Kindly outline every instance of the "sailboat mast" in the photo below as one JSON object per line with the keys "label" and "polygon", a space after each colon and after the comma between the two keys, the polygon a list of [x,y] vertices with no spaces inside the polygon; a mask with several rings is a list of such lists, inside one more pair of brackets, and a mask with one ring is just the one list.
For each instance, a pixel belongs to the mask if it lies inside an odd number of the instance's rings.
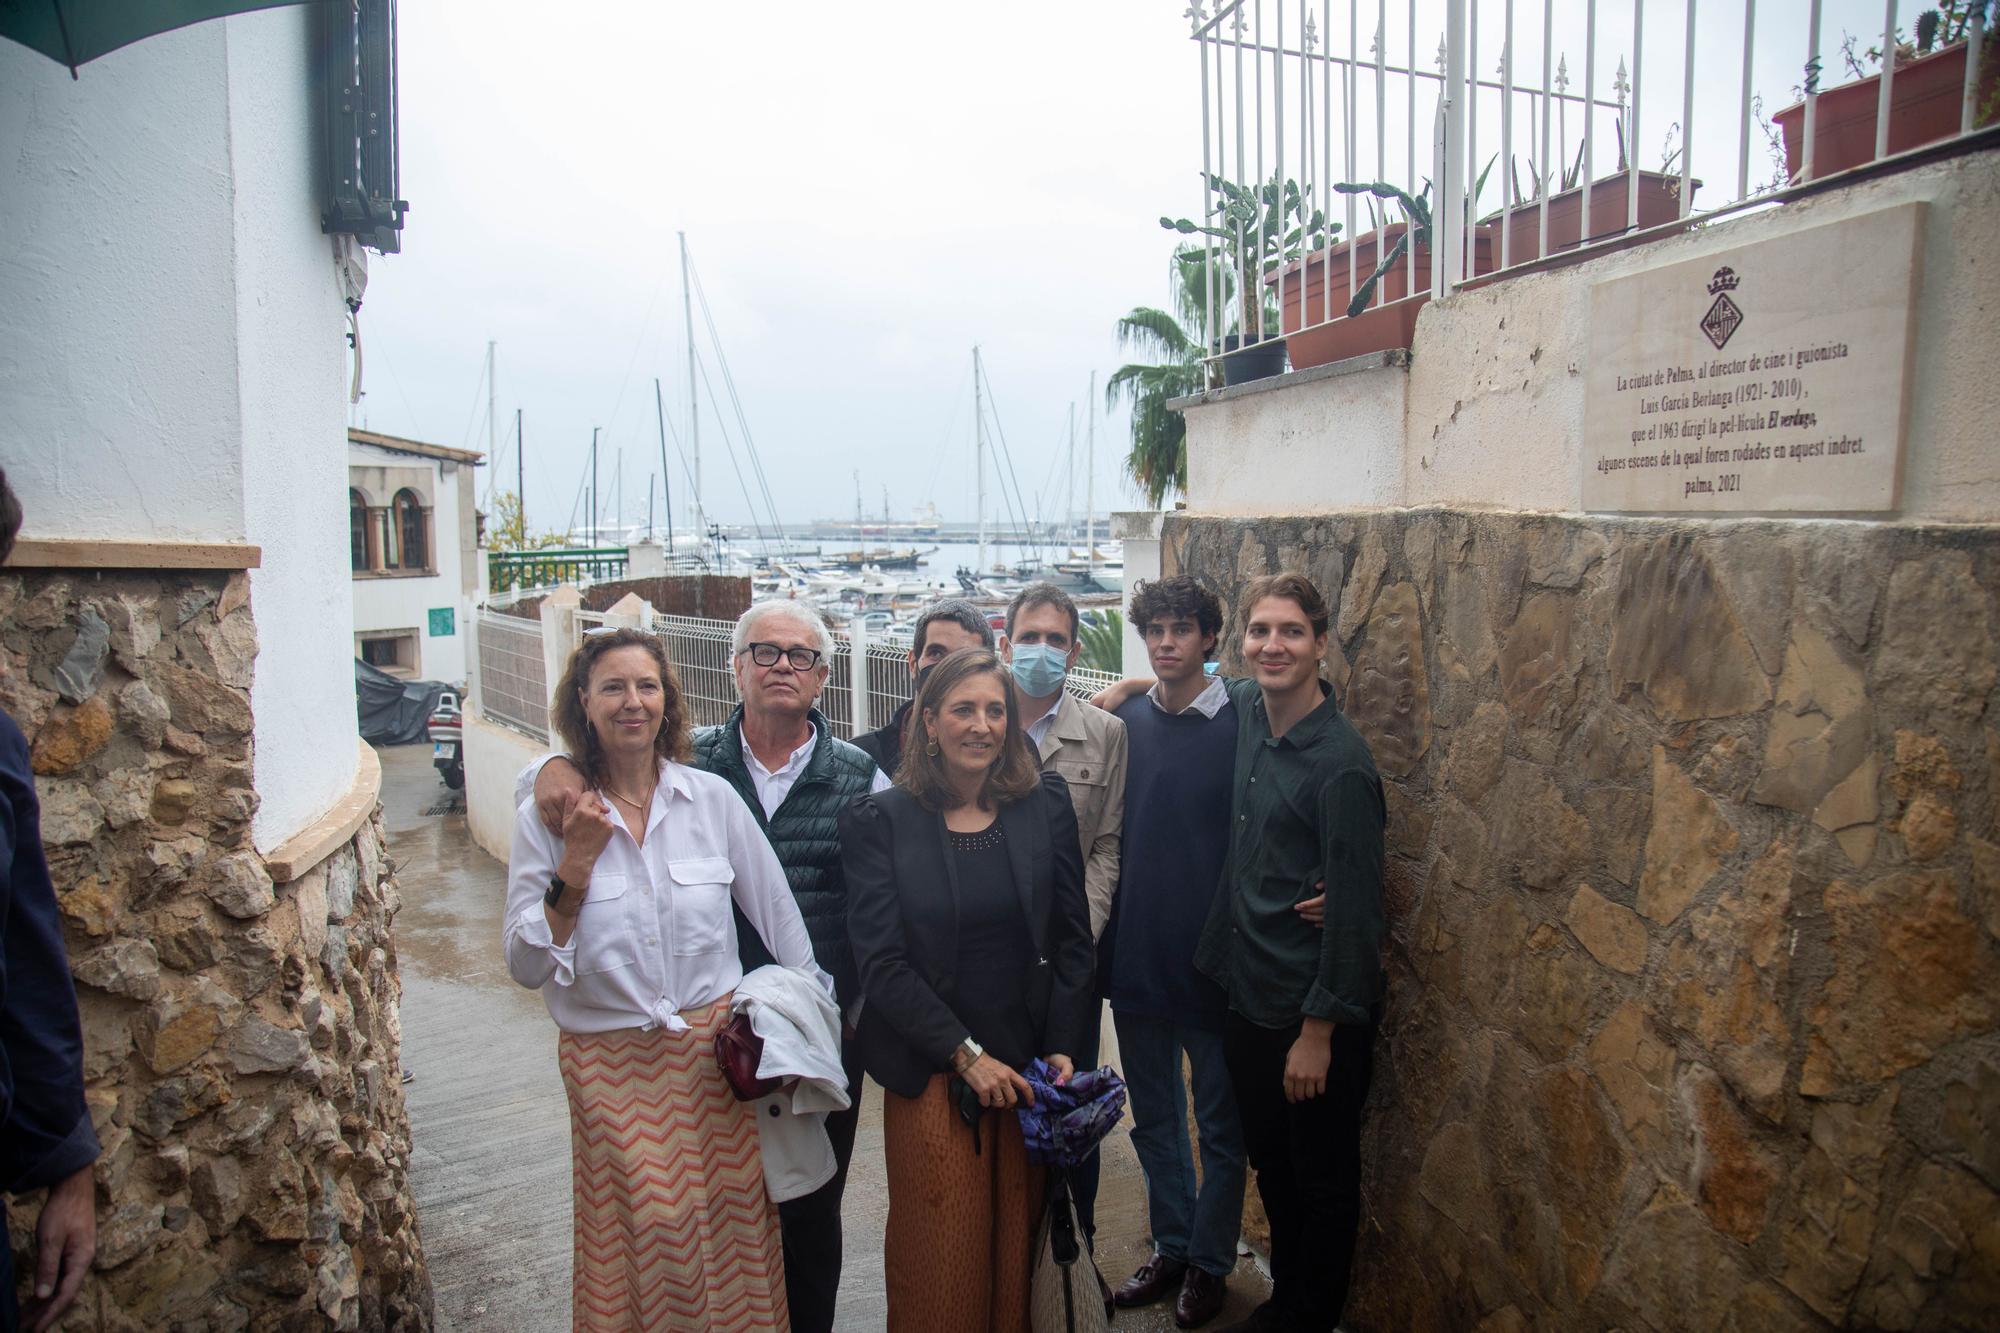
{"label": "sailboat mast", "polygon": [[659,379],[655,376],[656,408],[662,464],[663,513],[666,521],[667,537],[666,551],[668,563],[671,570],[674,553],[674,533],[671,502],[671,476],[664,424],[663,398]]}
{"label": "sailboat mast", "polygon": [[688,353],[689,421],[689,449],[693,494],[690,498],[689,522],[700,525],[700,510],[701,461],[698,428],[698,406],[696,394],[696,358],[692,320],[688,254],[684,232],[678,232],[684,305],[684,322]]}
{"label": "sailboat mast", "polygon": [[599,428],[593,428],[591,447],[590,527],[590,545],[598,545],[598,515],[599,511],[598,486],[598,440]]}
{"label": "sailboat mast", "polygon": [[1086,500],[1085,531],[1088,573],[1094,578],[1097,562],[1094,521],[1094,412],[1095,374],[1093,369],[1090,377],[1088,395],[1086,401],[1087,426],[1086,455]]}
{"label": "sailboat mast", "polygon": [[525,547],[527,531],[525,499],[524,441],[522,423],[523,410],[517,407],[517,499],[522,525],[522,538]]}
{"label": "sailboat mast", "polygon": [[988,571],[985,503],[985,480],[984,471],[985,441],[983,427],[983,404],[981,394],[981,374],[979,349],[976,345],[973,350],[973,385],[975,393],[975,442],[976,486],[977,570],[982,575]]}
{"label": "sailboat mast", "polygon": [[487,357],[488,409],[488,444],[487,459],[489,464],[496,458],[497,438],[497,387],[495,383],[496,344],[495,340],[489,340]]}
{"label": "sailboat mast", "polygon": [[1074,427],[1075,405],[1073,401],[1069,406],[1068,428],[1065,461],[1065,507],[1063,513],[1063,541],[1065,548],[1073,536],[1074,528],[1074,455],[1075,432]]}

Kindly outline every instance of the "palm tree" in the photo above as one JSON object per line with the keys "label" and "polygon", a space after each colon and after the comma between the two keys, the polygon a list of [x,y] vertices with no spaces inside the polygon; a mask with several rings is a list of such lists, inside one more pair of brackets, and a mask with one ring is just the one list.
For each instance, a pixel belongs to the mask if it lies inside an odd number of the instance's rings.
{"label": "palm tree", "polygon": [[[1130,401],[1131,448],[1125,465],[1153,508],[1160,507],[1168,492],[1184,493],[1186,486],[1185,424],[1181,414],[1167,409],[1168,400],[1200,393],[1205,381],[1203,354],[1212,341],[1206,327],[1208,316],[1206,246],[1191,244],[1178,247],[1171,262],[1173,312],[1150,307],[1136,307],[1117,322],[1120,348],[1136,348],[1150,356],[1150,362],[1123,365],[1108,378],[1105,389],[1107,410],[1123,398]],[[1217,270],[1225,289],[1233,289],[1232,274],[1225,266]],[[1218,303],[1225,311],[1233,304],[1233,290],[1224,290]]]}
{"label": "palm tree", "polygon": [[[1152,507],[1159,507],[1169,492],[1185,493],[1187,482],[1185,424],[1181,414],[1166,407],[1171,399],[1199,394],[1206,385],[1203,357],[1221,335],[1236,331],[1235,273],[1227,262],[1217,265],[1215,303],[1222,328],[1210,331],[1207,250],[1205,244],[1187,244],[1176,249],[1171,264],[1172,311],[1142,306],[1132,310],[1117,323],[1120,348],[1136,348],[1150,355],[1151,362],[1123,365],[1108,378],[1105,392],[1107,409],[1115,408],[1121,398],[1130,400],[1131,446],[1125,465]],[[1267,300],[1266,327],[1278,327],[1275,303]]]}

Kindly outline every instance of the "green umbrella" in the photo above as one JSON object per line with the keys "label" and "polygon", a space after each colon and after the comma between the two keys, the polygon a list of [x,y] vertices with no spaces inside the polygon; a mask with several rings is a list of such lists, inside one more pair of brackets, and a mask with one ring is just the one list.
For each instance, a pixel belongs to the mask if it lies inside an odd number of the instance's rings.
{"label": "green umbrella", "polygon": [[305,2],[310,0],[0,0],[0,37],[11,39],[68,66],[74,78],[80,65],[129,44],[157,34],[218,17]]}

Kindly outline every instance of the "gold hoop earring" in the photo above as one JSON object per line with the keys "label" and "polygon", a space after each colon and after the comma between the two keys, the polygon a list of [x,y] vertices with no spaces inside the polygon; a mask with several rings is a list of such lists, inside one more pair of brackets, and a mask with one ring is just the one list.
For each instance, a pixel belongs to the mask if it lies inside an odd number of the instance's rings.
{"label": "gold hoop earring", "polygon": [[939,753],[939,746],[936,738],[934,735],[929,738],[925,747],[925,754],[929,757],[936,757]]}

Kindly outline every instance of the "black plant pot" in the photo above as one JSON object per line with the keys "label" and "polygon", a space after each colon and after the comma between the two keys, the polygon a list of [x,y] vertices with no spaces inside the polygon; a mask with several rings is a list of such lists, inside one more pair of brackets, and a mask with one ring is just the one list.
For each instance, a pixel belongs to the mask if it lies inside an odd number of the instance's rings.
{"label": "black plant pot", "polygon": [[1279,375],[1285,371],[1286,343],[1282,337],[1272,336],[1245,344],[1239,335],[1229,334],[1222,338],[1222,369],[1224,386],[1233,386]]}

